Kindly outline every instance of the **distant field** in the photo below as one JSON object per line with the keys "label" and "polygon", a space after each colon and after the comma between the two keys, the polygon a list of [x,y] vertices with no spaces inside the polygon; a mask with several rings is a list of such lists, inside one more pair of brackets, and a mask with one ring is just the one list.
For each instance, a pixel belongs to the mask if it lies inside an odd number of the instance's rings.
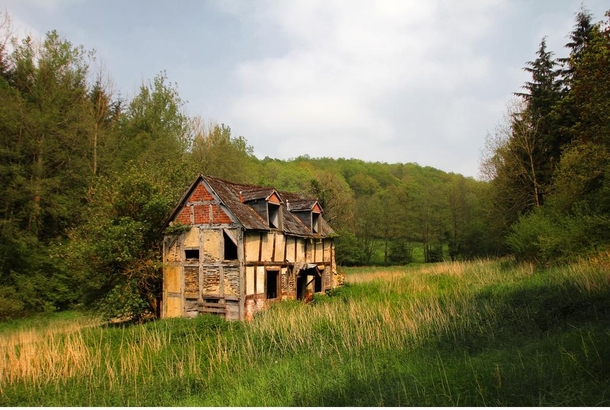
{"label": "distant field", "polygon": [[207,316],[194,319],[173,319],[117,328],[103,325],[98,320],[74,313],[19,322],[0,323],[0,406],[495,406],[610,406],[610,254],[601,254],[572,266],[537,271],[530,265],[519,265],[509,260],[433,264],[408,267],[346,269],[347,285],[328,296],[317,297],[308,305],[293,301],[279,303],[247,323],[231,323]]}

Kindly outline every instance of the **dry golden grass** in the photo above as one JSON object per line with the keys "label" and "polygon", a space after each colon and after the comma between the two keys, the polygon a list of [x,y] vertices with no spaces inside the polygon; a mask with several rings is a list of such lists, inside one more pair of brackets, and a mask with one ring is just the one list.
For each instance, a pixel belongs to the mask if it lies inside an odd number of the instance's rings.
{"label": "dry golden grass", "polygon": [[[535,275],[532,265],[502,264],[507,261],[476,261],[471,262],[453,262],[405,268],[369,270],[347,275],[347,283],[355,286],[370,282],[378,296],[371,296],[367,287],[367,297],[352,296],[306,305],[298,303],[284,304],[257,315],[256,319],[239,327],[229,329],[203,341],[197,333],[182,335],[180,340],[172,339],[172,330],[143,326],[135,326],[111,333],[97,320],[68,322],[36,329],[0,333],[0,394],[3,387],[20,383],[36,386],[61,382],[76,378],[84,384],[103,385],[112,392],[137,383],[156,383],[191,376],[211,379],[219,374],[240,374],[269,361],[269,357],[309,354],[343,363],[348,363],[350,356],[375,352],[405,351],[429,342],[432,334],[458,335],[465,328],[477,326],[485,333],[486,320],[493,320],[494,310],[481,302],[475,307],[470,298],[477,287],[493,283],[513,282]],[[556,274],[576,283],[588,293],[602,287],[610,287],[610,253],[602,254],[558,270]],[[437,291],[440,285],[445,286],[442,294]]]}
{"label": "dry golden grass", "polygon": [[[270,353],[270,349],[276,349],[286,354],[297,354],[307,349],[322,355],[331,352],[359,351],[373,345],[383,349],[419,344],[431,327],[447,328],[450,324],[450,318],[468,308],[454,303],[441,307],[436,299],[414,299],[397,303],[382,299],[364,301],[350,298],[345,304],[330,303],[313,306],[299,306],[294,309],[277,309],[263,314],[247,325],[243,340],[238,345],[234,339],[219,336],[207,347],[206,364],[193,347],[199,342],[194,335],[161,364],[170,375],[198,374],[205,369],[209,374],[232,363],[253,364]],[[0,334],[0,385],[24,382],[39,384],[67,380],[74,377],[93,378],[103,375],[112,387],[134,377],[146,377],[153,372],[155,354],[164,349],[173,350],[171,334],[136,328],[123,332],[139,332],[137,337],[126,334],[117,351],[112,351],[104,329],[99,328],[99,336],[85,340],[83,331],[102,324],[96,319],[54,323],[49,327]],[[473,270],[473,264],[448,263],[431,266],[384,270],[348,276],[348,283],[380,281],[383,291],[418,294],[430,291],[432,286],[425,276],[446,274],[458,277],[463,276],[467,269]],[[320,339],[318,331],[326,332],[331,336]]]}
{"label": "dry golden grass", "polygon": [[[153,374],[153,359],[159,351],[171,345],[171,339],[167,333],[151,331],[143,327],[122,330],[132,334],[126,334],[124,340],[119,341],[118,355],[107,335],[107,330],[103,329],[99,320],[93,319],[85,322],[79,321],[64,325],[0,334],[0,364],[0,393],[2,386],[18,383],[27,383],[35,385],[50,383],[64,382],[72,378],[92,380],[101,376],[106,378],[109,386],[116,386],[125,381],[141,375]],[[182,366],[182,361],[169,362],[172,371]],[[97,325],[99,329],[90,329]]]}
{"label": "dry golden grass", "polygon": [[[500,278],[499,275],[506,276],[499,265],[503,263],[511,263],[511,259],[490,260],[484,259],[470,261],[459,261],[420,265],[395,268],[382,268],[375,270],[366,269],[364,272],[360,272],[353,274],[347,276],[346,283],[361,283],[377,280],[390,281],[403,279],[407,277],[414,279],[420,278],[422,281],[426,281],[426,276],[431,275],[443,275],[453,277],[463,277],[467,275],[478,278],[483,283],[490,283],[495,282]],[[510,278],[520,279],[534,274],[535,270],[535,266],[531,263],[524,263],[520,264],[512,263],[510,268],[511,270]]]}
{"label": "dry golden grass", "polygon": [[567,269],[560,271],[565,281],[574,281],[577,287],[583,291],[588,292],[596,292],[610,288],[610,251],[605,251],[579,261],[570,265]]}
{"label": "dry golden grass", "polygon": [[99,319],[93,318],[86,318],[78,320],[58,321],[50,325],[33,329],[8,332],[0,334],[0,363],[0,385],[21,380],[33,382],[56,380],[61,377],[71,377],[86,370],[91,359],[91,353],[84,341],[81,333],[83,329],[101,325]]}

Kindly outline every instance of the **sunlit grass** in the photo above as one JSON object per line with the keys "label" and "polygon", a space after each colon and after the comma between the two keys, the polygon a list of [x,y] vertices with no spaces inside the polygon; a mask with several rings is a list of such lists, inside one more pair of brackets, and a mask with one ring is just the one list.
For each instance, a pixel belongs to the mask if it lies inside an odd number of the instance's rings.
{"label": "sunlit grass", "polygon": [[609,378],[605,369],[610,363],[609,301],[610,289],[610,253],[596,256],[569,266],[542,271],[507,260],[486,260],[405,267],[347,269],[346,286],[308,304],[293,301],[278,303],[246,323],[227,323],[215,317],[164,320],[143,325],[108,327],[93,319],[62,321],[53,324],[0,330],[0,394],[0,405],[187,405],[205,406],[440,405],[609,405]]}

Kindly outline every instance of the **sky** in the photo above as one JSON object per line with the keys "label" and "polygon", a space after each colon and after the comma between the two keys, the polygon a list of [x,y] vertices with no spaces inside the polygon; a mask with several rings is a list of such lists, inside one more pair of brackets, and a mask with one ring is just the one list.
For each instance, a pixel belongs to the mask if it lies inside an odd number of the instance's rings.
{"label": "sky", "polygon": [[96,62],[112,79],[116,95],[130,100],[142,85],[164,71],[179,93],[188,115],[231,126],[233,136],[244,136],[258,158],[292,159],[306,154],[312,157],[354,158],[373,162],[414,163],[477,178],[485,138],[499,126],[511,100],[529,78],[523,67],[534,59],[543,36],[556,57],[566,57],[568,37],[582,3],[598,22],[610,6],[605,0],[175,0],[0,0],[0,8],[8,12],[18,36],[28,34],[41,39],[52,29],[73,44],[95,51]]}

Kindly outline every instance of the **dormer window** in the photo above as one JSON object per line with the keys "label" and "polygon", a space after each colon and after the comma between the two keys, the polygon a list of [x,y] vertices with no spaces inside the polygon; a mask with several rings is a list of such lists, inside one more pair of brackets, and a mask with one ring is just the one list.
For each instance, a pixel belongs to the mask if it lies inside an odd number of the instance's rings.
{"label": "dormer window", "polygon": [[247,204],[263,218],[263,221],[266,221],[268,226],[273,229],[282,229],[282,219],[281,208],[283,201],[278,192],[273,188],[256,188],[249,190],[243,190],[239,192],[239,196],[240,202]]}
{"label": "dormer window", "polygon": [[298,199],[290,199],[287,206],[289,211],[296,217],[314,234],[319,234],[321,230],[321,219],[322,209],[317,200],[312,198],[308,199],[296,198]]}
{"label": "dormer window", "polygon": [[271,228],[280,229],[280,205],[274,204],[269,202],[267,205],[268,205],[268,211],[269,225]]}
{"label": "dormer window", "polygon": [[319,223],[321,212],[322,214],[322,209],[318,202],[316,200],[311,209],[311,229],[313,233],[319,233],[320,229],[320,221]]}
{"label": "dormer window", "polygon": [[282,201],[278,194],[274,191],[266,198],[267,204],[267,208],[268,222],[270,227],[276,229],[281,229],[281,213],[280,209]]}
{"label": "dormer window", "polygon": [[319,233],[319,223],[320,213],[312,212],[311,215],[311,228],[313,233]]}

